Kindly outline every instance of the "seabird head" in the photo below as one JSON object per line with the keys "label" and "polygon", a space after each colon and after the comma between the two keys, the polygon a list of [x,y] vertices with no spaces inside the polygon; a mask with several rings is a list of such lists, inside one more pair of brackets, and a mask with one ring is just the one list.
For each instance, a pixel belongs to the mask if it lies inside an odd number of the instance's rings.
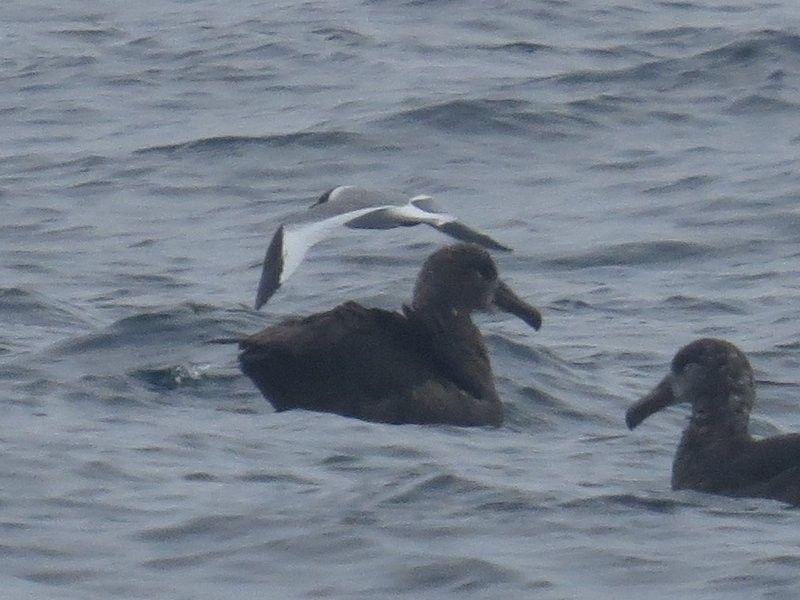
{"label": "seabird head", "polygon": [[325,191],[311,206],[311,208],[330,202],[336,202],[349,195],[356,197],[360,197],[370,193],[351,185],[340,185]]}
{"label": "seabird head", "polygon": [[426,259],[416,281],[412,306],[414,310],[424,310],[468,315],[475,310],[487,310],[497,308],[513,314],[538,330],[541,325],[542,318],[539,311],[519,298],[498,276],[497,268],[488,251],[474,244],[460,243],[441,248]]}
{"label": "seabird head", "polygon": [[650,415],[669,406],[680,403],[691,403],[692,411],[689,428],[700,431],[711,430],[723,432],[727,435],[747,435],[749,418],[755,397],[753,373],[747,357],[734,345],[727,341],[711,338],[703,338],[690,343],[677,352],[671,364],[671,372],[648,394],[627,410],[626,423],[631,430]]}

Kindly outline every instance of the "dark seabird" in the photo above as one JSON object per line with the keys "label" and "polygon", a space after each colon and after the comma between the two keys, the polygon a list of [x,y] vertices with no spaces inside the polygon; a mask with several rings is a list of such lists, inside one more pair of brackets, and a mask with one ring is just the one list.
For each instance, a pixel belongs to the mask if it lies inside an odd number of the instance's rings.
{"label": "dark seabird", "polygon": [[351,300],[329,311],[282,322],[240,341],[240,365],[278,412],[296,408],[334,413],[370,421],[393,423],[444,423],[463,426],[502,425],[504,409],[496,390],[485,341],[471,319],[471,312],[496,307],[514,315],[538,330],[541,324],[540,311],[525,303],[498,277],[496,265],[486,250],[475,245],[462,243],[440,249],[427,258],[416,281],[411,306],[404,306],[402,313],[365,307]]}
{"label": "dark seabird", "polygon": [[490,249],[510,251],[510,249],[483,233],[466,226],[453,216],[439,211],[430,196],[415,196],[409,200],[403,197],[369,191],[351,186],[339,186],[324,193],[309,209],[286,220],[274,234],[265,256],[254,308],[260,309],[297,268],[310,248],[343,227],[354,229],[387,229],[427,224],[458,240],[478,244]]}
{"label": "dark seabird", "polygon": [[653,413],[671,405],[686,402],[691,404],[692,412],[674,459],[672,473],[672,488],[693,490],[730,496],[771,498],[800,505],[800,434],[789,434],[755,440],[748,431],[749,417],[755,398],[753,372],[746,356],[733,344],[719,339],[705,338],[695,341],[682,348],[673,359],[670,373],[647,395],[628,409],[625,421],[631,430]]}

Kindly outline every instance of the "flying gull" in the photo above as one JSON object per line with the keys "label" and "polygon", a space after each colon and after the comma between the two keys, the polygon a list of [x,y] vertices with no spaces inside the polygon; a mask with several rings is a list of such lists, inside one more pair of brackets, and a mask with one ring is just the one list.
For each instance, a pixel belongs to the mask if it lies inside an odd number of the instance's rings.
{"label": "flying gull", "polygon": [[281,285],[294,273],[310,248],[342,227],[357,229],[386,229],[427,224],[458,240],[477,244],[490,249],[510,251],[508,247],[501,244],[487,235],[460,222],[453,216],[437,210],[430,196],[416,196],[408,200],[351,186],[339,186],[324,193],[309,209],[286,220],[274,234],[265,256],[255,302],[256,310],[264,305]]}

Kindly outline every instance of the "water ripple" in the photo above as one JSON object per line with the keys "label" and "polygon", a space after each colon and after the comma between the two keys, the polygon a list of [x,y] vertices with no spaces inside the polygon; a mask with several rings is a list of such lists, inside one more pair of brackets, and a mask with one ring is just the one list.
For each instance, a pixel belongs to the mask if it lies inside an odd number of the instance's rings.
{"label": "water ripple", "polygon": [[572,256],[547,260],[546,264],[560,268],[577,269],[604,266],[641,266],[682,261],[704,257],[713,257],[717,251],[710,246],[691,242],[673,241],[654,241],[652,242],[632,242],[601,247],[588,252]]}

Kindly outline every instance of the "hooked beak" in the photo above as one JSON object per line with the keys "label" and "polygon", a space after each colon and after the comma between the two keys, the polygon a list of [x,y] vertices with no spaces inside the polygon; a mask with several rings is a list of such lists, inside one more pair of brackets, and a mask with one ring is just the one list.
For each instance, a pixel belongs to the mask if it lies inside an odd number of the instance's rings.
{"label": "hooked beak", "polygon": [[498,281],[498,285],[493,298],[493,304],[498,308],[519,318],[536,330],[540,329],[542,322],[542,317],[540,312],[534,307],[525,302],[521,299],[502,281]]}
{"label": "hooked beak", "polygon": [[672,391],[672,374],[665,377],[654,389],[629,408],[626,413],[626,423],[629,429],[633,429],[649,416],[667,407],[679,403]]}

